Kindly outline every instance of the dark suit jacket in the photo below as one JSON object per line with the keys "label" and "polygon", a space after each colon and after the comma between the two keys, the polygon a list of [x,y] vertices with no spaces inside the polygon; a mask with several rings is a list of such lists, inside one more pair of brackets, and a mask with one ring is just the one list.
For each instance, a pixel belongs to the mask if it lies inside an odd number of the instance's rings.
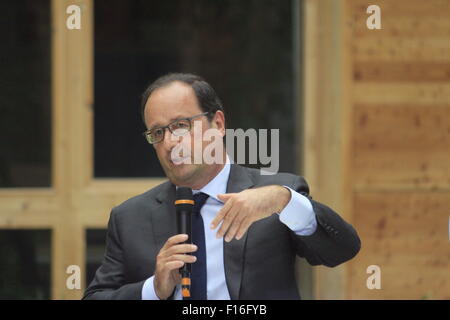
{"label": "dark suit jacket", "polygon": [[[285,173],[263,176],[256,170],[232,164],[226,192],[239,192],[246,189],[275,184],[288,186],[310,199],[318,222],[316,233],[309,236],[298,236],[279,220],[276,214],[253,223],[243,238],[228,243],[224,241],[224,258],[226,282],[231,299],[300,299],[295,279],[295,255],[306,258],[311,265],[322,265],[334,267],[354,257],[360,249],[360,240],[355,230],[330,208],[311,199],[308,186],[303,178]],[[154,274],[157,254],[167,239],[177,233],[174,201],[175,197],[175,187],[171,182],[166,182],[142,194],[128,200],[113,209],[109,220],[105,255],[102,264],[97,271],[94,279],[86,290],[84,299],[141,299],[141,292],[145,280]]]}

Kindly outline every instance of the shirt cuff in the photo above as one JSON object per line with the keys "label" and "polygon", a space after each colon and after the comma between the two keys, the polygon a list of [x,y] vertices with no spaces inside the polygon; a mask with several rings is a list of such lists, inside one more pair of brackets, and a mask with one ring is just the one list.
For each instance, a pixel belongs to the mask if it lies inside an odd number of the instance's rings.
{"label": "shirt cuff", "polygon": [[280,212],[279,217],[280,221],[290,228],[295,233],[300,236],[307,236],[311,235],[316,231],[317,227],[317,222],[313,208],[311,203],[308,198],[300,194],[288,187],[284,186],[286,188],[291,192],[291,199],[282,211]]}
{"label": "shirt cuff", "polygon": [[154,286],[154,276],[152,276],[145,281],[142,290],[142,300],[160,300],[155,291]]}

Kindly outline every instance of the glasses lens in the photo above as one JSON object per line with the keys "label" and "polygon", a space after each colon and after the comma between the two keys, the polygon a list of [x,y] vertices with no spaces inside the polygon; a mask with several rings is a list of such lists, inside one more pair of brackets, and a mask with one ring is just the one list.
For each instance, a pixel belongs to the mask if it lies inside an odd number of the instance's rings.
{"label": "glasses lens", "polygon": [[151,144],[157,143],[159,142],[163,139],[164,135],[164,130],[159,128],[157,129],[155,129],[146,134],[147,141]]}
{"label": "glasses lens", "polygon": [[174,122],[170,126],[170,130],[174,135],[178,136],[182,136],[186,134],[190,131],[191,126],[190,125],[190,121],[188,120],[183,120],[185,119]]}
{"label": "glasses lens", "polygon": [[154,143],[152,138],[150,134],[148,133],[146,133],[145,136],[146,139],[149,144],[153,144]]}

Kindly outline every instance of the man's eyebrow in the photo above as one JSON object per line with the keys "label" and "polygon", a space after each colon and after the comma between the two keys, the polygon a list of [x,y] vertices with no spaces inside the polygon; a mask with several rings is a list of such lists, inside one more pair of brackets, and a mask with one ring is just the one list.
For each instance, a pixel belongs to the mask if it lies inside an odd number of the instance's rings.
{"label": "man's eyebrow", "polygon": [[149,128],[148,127],[148,131],[154,130],[154,129],[162,127],[161,125],[157,124],[154,125]]}
{"label": "man's eyebrow", "polygon": [[182,119],[190,118],[187,116],[176,116],[178,117],[171,118],[167,124],[165,125],[161,125],[158,123],[155,124],[148,129],[149,131],[152,130],[166,126],[174,121]]}

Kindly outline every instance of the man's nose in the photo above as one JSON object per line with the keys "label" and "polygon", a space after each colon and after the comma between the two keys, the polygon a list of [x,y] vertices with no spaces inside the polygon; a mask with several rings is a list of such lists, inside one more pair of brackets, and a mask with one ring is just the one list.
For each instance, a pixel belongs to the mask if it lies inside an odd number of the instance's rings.
{"label": "man's nose", "polygon": [[169,151],[179,142],[175,137],[174,139],[173,134],[167,127],[164,133],[164,137],[162,142],[167,150]]}

